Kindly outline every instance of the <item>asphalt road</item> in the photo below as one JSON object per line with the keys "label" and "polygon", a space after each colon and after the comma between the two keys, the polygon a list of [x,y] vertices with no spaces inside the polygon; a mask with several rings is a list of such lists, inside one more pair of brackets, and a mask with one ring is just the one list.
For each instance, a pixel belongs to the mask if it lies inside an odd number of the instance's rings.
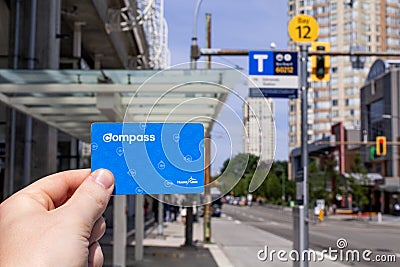
{"label": "asphalt road", "polygon": [[[223,205],[223,218],[213,218],[213,237],[215,241],[225,248],[232,260],[234,266],[245,266],[250,263],[240,258],[251,258],[256,260],[256,254],[258,250],[263,248],[264,245],[273,244],[270,240],[263,240],[266,238],[271,239],[274,235],[281,238],[275,240],[275,244],[281,242],[283,246],[291,246],[293,231],[293,222],[290,209],[281,210],[283,209],[269,208],[264,206],[242,207],[227,205]],[[337,249],[337,239],[344,238],[347,242],[347,246],[344,250],[356,250],[360,251],[369,250],[373,251],[370,258],[374,260],[376,255],[394,255],[396,262],[378,262],[374,261],[368,262],[363,261],[359,262],[341,262],[344,264],[350,266],[364,267],[369,266],[399,266],[400,258],[400,224],[396,226],[380,225],[352,220],[345,221],[336,219],[331,217],[320,223],[310,222],[310,248],[319,251],[330,248]],[[287,239],[288,245],[282,241],[282,238]],[[309,264],[312,266],[320,266],[313,264]],[[241,234],[237,232],[240,228]]]}

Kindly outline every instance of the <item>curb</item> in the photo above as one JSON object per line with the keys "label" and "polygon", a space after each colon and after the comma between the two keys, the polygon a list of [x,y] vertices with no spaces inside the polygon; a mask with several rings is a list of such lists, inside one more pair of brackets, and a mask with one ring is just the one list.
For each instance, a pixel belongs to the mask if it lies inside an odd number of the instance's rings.
{"label": "curb", "polygon": [[233,265],[222,250],[217,244],[204,244],[203,247],[209,249],[210,252],[212,256],[216,262],[219,267],[234,267]]}

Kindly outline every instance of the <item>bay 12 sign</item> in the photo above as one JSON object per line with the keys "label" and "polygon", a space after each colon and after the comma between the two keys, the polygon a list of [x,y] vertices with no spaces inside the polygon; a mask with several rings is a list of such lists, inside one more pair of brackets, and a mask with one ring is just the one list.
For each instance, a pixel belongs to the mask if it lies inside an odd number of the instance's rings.
{"label": "bay 12 sign", "polygon": [[275,51],[249,51],[249,74],[250,82],[249,84],[251,97],[273,97],[296,98],[298,89],[298,65],[297,52]]}

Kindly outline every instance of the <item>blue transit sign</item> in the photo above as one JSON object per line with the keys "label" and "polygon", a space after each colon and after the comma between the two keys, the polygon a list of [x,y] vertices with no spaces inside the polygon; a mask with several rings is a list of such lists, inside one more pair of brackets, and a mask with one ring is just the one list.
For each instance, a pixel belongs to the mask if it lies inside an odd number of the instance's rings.
{"label": "blue transit sign", "polygon": [[249,87],[252,88],[258,88],[261,90],[257,93],[253,92],[254,96],[265,97],[278,97],[293,98],[297,97],[298,85],[298,65],[297,52],[277,51],[249,51],[249,75],[251,81]]}

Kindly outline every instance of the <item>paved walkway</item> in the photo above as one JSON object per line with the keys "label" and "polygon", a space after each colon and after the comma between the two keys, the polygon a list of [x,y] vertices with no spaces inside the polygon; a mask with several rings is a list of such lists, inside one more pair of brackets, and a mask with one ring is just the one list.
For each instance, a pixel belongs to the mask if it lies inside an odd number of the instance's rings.
{"label": "paved walkway", "polygon": [[[294,262],[290,259],[297,257],[294,250],[292,241],[260,229],[250,224],[223,215],[220,219],[214,219],[212,227],[214,232],[213,236],[216,242],[229,259],[232,265],[219,265],[222,266],[247,267],[247,266],[256,267],[292,267]],[[345,267],[346,265],[331,260],[319,252],[310,250],[310,255],[315,255],[316,261],[310,261],[309,266],[314,267],[322,266],[327,267]]]}
{"label": "paved walkway", "polygon": [[[185,241],[185,225],[180,221],[163,224],[163,235],[158,235],[156,224],[147,228],[143,242],[144,248],[144,256],[142,261],[135,261],[134,256],[134,248],[135,244],[134,237],[134,230],[129,232],[127,248],[127,266],[144,267],[153,267],[157,266],[170,267],[190,266],[197,267],[208,266],[206,267],[230,266],[226,257],[216,244],[202,244],[203,226],[201,221],[193,224],[193,247],[186,247],[182,246]],[[105,261],[103,266],[112,266],[112,231],[109,229],[106,234],[101,240]]]}
{"label": "paved walkway", "polygon": [[[231,267],[246,266],[241,264],[241,258],[246,257],[257,257],[256,252],[262,247],[257,246],[258,250],[254,253],[254,247],[250,248],[246,248],[244,243],[237,248],[241,250],[235,252],[234,249],[229,249],[220,241],[221,235],[226,236],[225,230],[230,227],[234,227],[230,230],[230,236],[234,238],[238,244],[243,243],[245,239],[249,239],[248,233],[243,237],[236,236],[242,232],[244,226],[222,220],[213,220],[214,238],[216,243],[208,244],[203,244],[203,225],[202,220],[193,224],[193,242],[194,246],[189,248],[182,246],[185,241],[185,226],[180,220],[176,222],[163,223],[163,235],[157,235],[157,225],[151,221],[147,222],[145,229],[145,239],[143,240],[144,250],[144,259],[139,262],[134,260],[134,248],[135,244],[134,237],[134,229],[128,232],[127,261],[127,266],[144,267],[152,267],[156,266],[171,267],[189,266],[198,267],[204,266],[209,267]],[[250,231],[251,235],[255,235],[252,244],[257,241],[261,244],[267,240],[269,244],[273,244],[274,250],[281,250],[290,251],[292,248],[292,242],[288,240],[258,229],[252,228]],[[359,218],[349,215],[332,215],[327,218],[329,220],[362,220],[367,221],[372,224],[379,224],[391,226],[400,226],[400,217],[385,215],[382,216],[382,222],[378,222],[377,216],[371,217],[371,222],[368,217],[363,217]],[[112,266],[112,229],[107,229],[106,235],[100,240],[105,258],[104,266]],[[259,266],[293,266],[288,262],[271,262],[267,260],[263,262],[258,260]],[[325,259],[323,263],[325,267],[336,266],[344,266],[342,264]],[[320,263],[310,263],[310,266],[320,266]],[[217,231],[223,226],[223,230]]]}

